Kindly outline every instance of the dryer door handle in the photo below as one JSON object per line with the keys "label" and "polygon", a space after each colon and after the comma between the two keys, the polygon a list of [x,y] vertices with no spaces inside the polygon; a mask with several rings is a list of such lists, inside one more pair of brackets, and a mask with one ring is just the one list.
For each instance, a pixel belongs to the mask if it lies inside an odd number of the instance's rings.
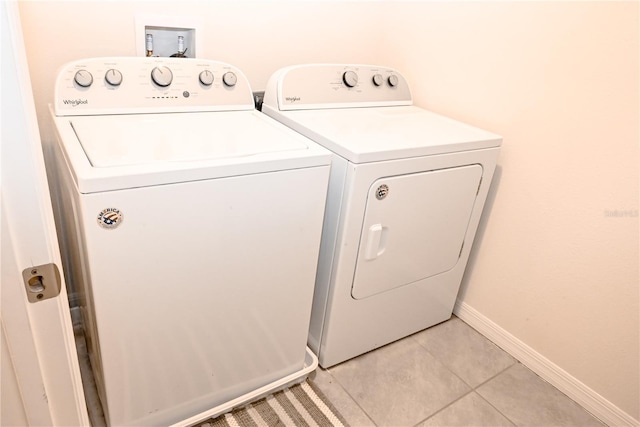
{"label": "dryer door handle", "polygon": [[372,260],[383,254],[385,250],[386,244],[387,231],[387,227],[384,227],[380,224],[374,224],[369,227],[367,235],[365,250],[365,254],[364,255],[366,260]]}

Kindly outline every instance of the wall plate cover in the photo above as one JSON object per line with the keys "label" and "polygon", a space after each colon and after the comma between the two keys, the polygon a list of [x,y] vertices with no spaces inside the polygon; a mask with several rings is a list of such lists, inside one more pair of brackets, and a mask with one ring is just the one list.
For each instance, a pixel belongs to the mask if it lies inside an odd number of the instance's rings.
{"label": "wall plate cover", "polygon": [[168,57],[178,52],[178,36],[184,37],[184,45],[186,49],[185,56],[192,58],[198,57],[200,51],[200,57],[203,50],[202,43],[202,37],[204,25],[202,19],[191,17],[150,15],[136,16],[135,32],[136,34],[136,56],[146,56],[146,35],[150,33],[153,37],[153,56]]}

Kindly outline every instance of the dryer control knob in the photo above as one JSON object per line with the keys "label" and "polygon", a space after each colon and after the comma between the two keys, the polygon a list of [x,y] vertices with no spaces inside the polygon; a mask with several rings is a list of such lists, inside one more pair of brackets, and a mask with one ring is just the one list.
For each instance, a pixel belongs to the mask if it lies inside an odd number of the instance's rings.
{"label": "dryer control knob", "polygon": [[80,70],[75,73],[74,80],[79,86],[84,87],[90,87],[93,82],[93,77],[91,73],[89,71],[85,70]]}
{"label": "dryer control knob", "polygon": [[223,81],[226,86],[233,87],[237,82],[237,77],[235,73],[231,72],[226,72],[223,76]]}
{"label": "dryer control knob", "polygon": [[154,68],[151,72],[151,77],[153,82],[159,86],[166,87],[170,85],[173,79],[173,75],[171,71],[168,67],[164,66],[159,66]]}
{"label": "dryer control knob", "polygon": [[214,75],[208,70],[203,70],[199,75],[199,79],[202,84],[206,86],[210,86],[213,82],[214,80]]}
{"label": "dryer control knob", "polygon": [[392,87],[396,87],[399,82],[399,80],[397,76],[395,75],[390,75],[388,78],[388,84]]}
{"label": "dryer control knob", "polygon": [[358,81],[358,75],[353,71],[345,71],[343,74],[342,79],[345,85],[349,87],[353,87],[357,85]]}
{"label": "dryer control knob", "polygon": [[384,80],[382,75],[380,74],[375,74],[372,79],[374,85],[376,86],[380,86],[383,84]]}
{"label": "dryer control knob", "polygon": [[109,69],[105,74],[105,81],[109,84],[113,86],[119,86],[122,82],[123,78],[122,74],[119,70],[113,69]]}

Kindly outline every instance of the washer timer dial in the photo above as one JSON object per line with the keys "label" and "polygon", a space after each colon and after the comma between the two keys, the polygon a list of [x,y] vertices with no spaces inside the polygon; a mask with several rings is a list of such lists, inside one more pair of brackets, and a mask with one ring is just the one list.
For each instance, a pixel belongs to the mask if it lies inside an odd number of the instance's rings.
{"label": "washer timer dial", "polygon": [[105,81],[109,84],[113,86],[119,86],[122,82],[123,78],[122,74],[119,70],[113,69],[109,69],[105,74]]}
{"label": "washer timer dial", "polygon": [[79,70],[75,73],[74,78],[74,80],[79,86],[84,87],[90,87],[93,82],[93,77],[91,73],[89,71],[85,70]]}
{"label": "washer timer dial", "polygon": [[173,75],[171,71],[168,67],[164,66],[159,66],[154,68],[151,72],[151,77],[153,82],[159,86],[166,87],[170,85],[173,79]]}
{"label": "washer timer dial", "polygon": [[345,71],[343,74],[342,79],[345,85],[349,87],[353,87],[357,85],[358,81],[358,75],[353,71]]}
{"label": "washer timer dial", "polygon": [[214,75],[209,70],[205,70],[199,73],[199,80],[203,85],[208,86],[209,86],[213,83],[214,79]]}

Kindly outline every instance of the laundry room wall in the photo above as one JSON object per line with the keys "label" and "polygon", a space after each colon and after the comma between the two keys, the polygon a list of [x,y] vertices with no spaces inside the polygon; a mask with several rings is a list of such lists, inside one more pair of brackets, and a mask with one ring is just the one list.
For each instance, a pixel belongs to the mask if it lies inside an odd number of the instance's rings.
{"label": "laundry room wall", "polygon": [[359,1],[323,1],[293,0],[255,1],[243,0],[181,1],[115,1],[111,0],[67,1],[20,1],[20,10],[39,120],[44,143],[48,143],[52,138],[51,123],[47,105],[53,100],[53,88],[58,69],[66,62],[83,58],[105,56],[136,56],[135,20],[139,16],[157,16],[200,20],[203,24],[202,46],[197,47],[198,57],[223,61],[235,65],[246,74],[254,90],[264,90],[268,79],[273,72],[284,66],[307,62],[374,62],[381,57],[380,47],[383,35],[379,28],[377,2]]}
{"label": "laundry room wall", "polygon": [[609,407],[625,426],[640,421],[640,367],[638,271],[638,91],[638,2],[543,2],[341,1],[103,1],[21,1],[20,9],[43,143],[50,143],[53,137],[47,105],[52,101],[56,71],[63,63],[85,57],[135,55],[135,16],[142,15],[194,16],[205,22],[202,57],[230,62],[245,71],[255,91],[264,89],[270,73],[285,65],[308,62],[379,63],[399,69],[410,80],[416,104],[505,136],[497,175],[460,295],[458,313],[480,330],[532,357],[538,370],[565,373],[569,385]]}
{"label": "laundry room wall", "polygon": [[638,2],[412,2],[396,3],[384,21],[385,42],[381,49],[390,63],[404,72],[411,83],[416,104],[504,135],[498,174],[459,298],[458,312],[479,328],[526,355],[538,371],[550,370],[555,378],[567,374],[571,381],[560,381],[574,391],[586,386],[586,395],[609,402],[613,412],[620,411],[621,422],[640,421],[638,221],[639,141],[639,61]]}

